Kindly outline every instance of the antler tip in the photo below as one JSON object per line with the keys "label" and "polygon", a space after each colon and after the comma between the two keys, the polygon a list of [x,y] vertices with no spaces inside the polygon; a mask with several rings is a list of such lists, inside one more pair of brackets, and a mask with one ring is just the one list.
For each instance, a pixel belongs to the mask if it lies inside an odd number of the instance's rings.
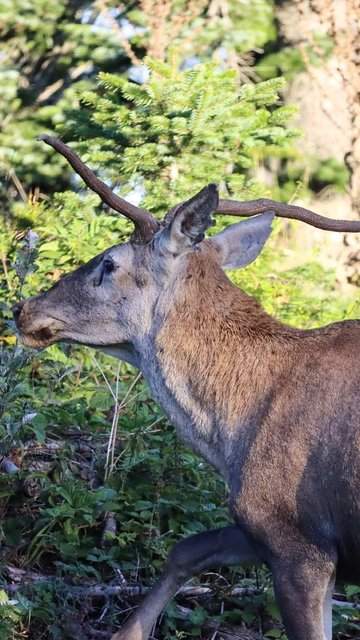
{"label": "antler tip", "polygon": [[39,141],[44,141],[46,142],[49,138],[50,136],[48,134],[44,133],[37,136],[36,140]]}

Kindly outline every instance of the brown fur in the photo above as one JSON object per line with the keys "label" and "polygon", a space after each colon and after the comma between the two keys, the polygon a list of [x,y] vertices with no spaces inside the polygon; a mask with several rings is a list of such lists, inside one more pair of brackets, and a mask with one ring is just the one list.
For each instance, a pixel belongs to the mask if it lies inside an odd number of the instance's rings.
{"label": "brown fur", "polygon": [[[269,383],[271,369],[281,371],[284,362],[277,360],[277,343],[296,342],[298,331],[284,326],[266,314],[255,299],[248,296],[233,285],[210,256],[214,253],[207,252],[190,255],[185,276],[181,278],[171,306],[157,340],[157,344],[161,352],[159,358],[166,375],[167,384],[178,397],[197,408],[197,419],[202,410],[214,412],[216,418],[228,429],[235,425],[239,415],[244,413],[252,397],[265,390]],[[289,358],[293,358],[292,349],[288,349]],[[251,386],[247,383],[250,378]]]}
{"label": "brown fur", "polygon": [[[222,438],[236,442],[240,418],[250,416],[260,399],[268,394],[272,399],[268,414],[260,424],[245,460],[240,480],[232,498],[234,515],[248,526],[255,536],[268,544],[274,553],[280,552],[284,544],[284,531],[286,527],[288,542],[310,546],[306,531],[299,530],[298,523],[301,516],[298,497],[311,456],[316,455],[321,458],[323,446],[341,450],[343,434],[337,426],[333,433],[324,433],[324,416],[335,415],[343,405],[343,412],[352,412],[351,423],[357,420],[358,428],[356,437],[351,437],[352,457],[348,464],[360,469],[360,417],[356,385],[360,385],[360,321],[350,321],[315,330],[305,331],[286,326],[266,314],[255,300],[233,286],[217,265],[214,251],[208,250],[193,254],[188,261],[185,277],[181,277],[163,326],[158,335],[159,359],[165,375],[166,383],[182,405],[192,417],[203,437],[215,422],[220,425]],[[358,471],[354,477],[360,490]],[[360,491],[357,505],[360,510]]]}

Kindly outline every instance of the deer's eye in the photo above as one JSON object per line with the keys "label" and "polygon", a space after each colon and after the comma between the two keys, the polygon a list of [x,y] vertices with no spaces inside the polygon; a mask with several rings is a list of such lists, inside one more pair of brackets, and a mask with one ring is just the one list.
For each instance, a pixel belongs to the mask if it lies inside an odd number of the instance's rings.
{"label": "deer's eye", "polygon": [[106,274],[110,273],[114,270],[116,266],[112,259],[108,258],[106,258],[103,263],[103,270]]}

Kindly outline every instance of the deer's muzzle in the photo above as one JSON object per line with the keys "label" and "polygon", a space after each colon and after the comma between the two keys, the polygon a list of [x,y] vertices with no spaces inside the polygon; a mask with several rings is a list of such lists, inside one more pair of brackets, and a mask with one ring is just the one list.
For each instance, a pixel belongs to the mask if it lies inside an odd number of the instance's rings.
{"label": "deer's muzzle", "polygon": [[24,345],[29,347],[44,348],[61,339],[59,334],[64,325],[64,322],[47,314],[42,314],[37,303],[35,298],[14,304],[12,310],[15,323],[18,330],[19,336]]}

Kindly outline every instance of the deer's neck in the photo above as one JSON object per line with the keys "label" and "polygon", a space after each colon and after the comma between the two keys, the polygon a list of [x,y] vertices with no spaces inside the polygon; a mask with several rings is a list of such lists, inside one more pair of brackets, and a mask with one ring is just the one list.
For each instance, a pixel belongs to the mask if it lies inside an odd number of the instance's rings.
{"label": "deer's neck", "polygon": [[188,264],[186,276],[176,283],[165,304],[158,320],[160,327],[155,336],[151,362],[144,371],[154,395],[182,435],[183,439],[223,472],[231,466],[235,439],[239,455],[238,442],[241,438],[245,446],[251,430],[260,425],[268,409],[276,385],[287,367],[290,356],[289,344],[296,332],[273,319],[264,312],[256,301],[232,285],[215,263],[209,275],[209,268],[197,255]]}

